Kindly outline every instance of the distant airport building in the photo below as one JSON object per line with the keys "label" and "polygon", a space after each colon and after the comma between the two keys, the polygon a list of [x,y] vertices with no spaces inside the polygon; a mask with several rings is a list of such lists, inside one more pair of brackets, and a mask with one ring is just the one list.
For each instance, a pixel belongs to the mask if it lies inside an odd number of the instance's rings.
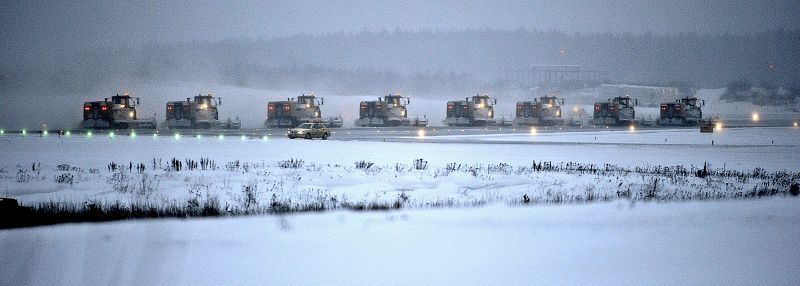
{"label": "distant airport building", "polygon": [[579,65],[534,65],[527,69],[522,69],[506,70],[506,79],[513,84],[524,88],[528,88],[536,86],[558,85],[567,82],[600,82],[608,78],[608,72],[603,70],[588,70],[584,69]]}

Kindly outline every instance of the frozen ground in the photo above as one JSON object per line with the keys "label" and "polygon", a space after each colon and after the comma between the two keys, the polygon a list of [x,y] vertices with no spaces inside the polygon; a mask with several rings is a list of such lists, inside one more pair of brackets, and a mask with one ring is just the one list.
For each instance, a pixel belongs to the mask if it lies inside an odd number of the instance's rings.
{"label": "frozen ground", "polygon": [[[709,145],[713,144],[727,147],[763,147],[770,146],[797,147],[800,143],[800,129],[785,127],[761,128],[724,128],[709,134],[699,133],[697,128],[674,129],[655,129],[629,128],[609,130],[605,128],[585,128],[575,131],[569,130],[560,132],[553,128],[548,129],[539,128],[516,128],[518,132],[511,134],[491,134],[466,136],[454,135],[445,135],[434,138],[461,141],[472,140],[476,141],[495,142],[565,143],[588,144],[640,145],[661,146],[677,145],[686,148]],[[458,134],[459,129],[449,133]]]}
{"label": "frozen ground", "polygon": [[[403,209],[384,212],[354,212],[338,210],[318,213],[176,220],[151,220],[72,224],[0,231],[0,285],[268,284],[434,284],[745,284],[793,285],[797,278],[800,202],[785,194],[786,178],[796,181],[800,163],[799,130],[792,128],[739,128],[703,135],[695,129],[624,131],[541,132],[498,135],[491,132],[439,131],[420,137],[382,132],[356,140],[342,134],[330,140],[289,140],[282,137],[197,137],[101,135],[85,136],[0,135],[0,194],[30,206],[42,202],[144,202],[185,205],[194,200],[220,199],[224,211],[246,211],[248,207],[269,208],[273,202],[292,206],[319,202],[332,210],[345,203],[403,203]],[[720,174],[698,179],[692,172],[707,162],[716,170],[736,170],[747,174],[784,171],[789,174],[776,181],[774,176],[727,177]],[[533,162],[565,166],[571,161],[604,171],[594,172],[570,170],[536,171]],[[186,170],[187,159],[198,161],[204,157],[215,163],[209,169]],[[685,174],[663,171],[655,166],[681,166],[691,170]],[[763,190],[772,198],[746,200]],[[185,161],[183,170],[176,170],[169,160]],[[522,196],[529,195],[535,206],[522,206]],[[653,202],[699,200],[708,202],[658,203]],[[415,159],[423,159],[425,168],[418,168]],[[124,170],[108,169],[113,161]],[[292,167],[286,160],[304,162]],[[140,173],[135,166],[141,162],[145,168]]]}
{"label": "frozen ground", "polygon": [[[712,134],[702,134],[693,129],[678,130],[559,132],[535,134],[502,134],[425,136],[402,142],[381,142],[381,138],[402,140],[406,135],[377,135],[369,141],[307,140],[290,140],[277,136],[267,139],[255,137],[240,138],[149,136],[74,136],[66,137],[8,136],[0,137],[3,147],[0,151],[0,194],[28,203],[54,201],[129,201],[148,200],[160,202],[184,201],[192,196],[213,196],[230,205],[240,205],[243,188],[251,187],[260,202],[266,203],[274,198],[303,202],[333,198],[340,202],[392,202],[400,198],[412,205],[466,205],[518,201],[524,194],[547,201],[554,196],[615,195],[621,192],[631,192],[633,196],[650,188],[656,188],[684,198],[698,192],[720,192],[726,197],[757,188],[785,188],[784,183],[771,182],[772,177],[741,182],[732,177],[702,179],[694,177],[692,168],[702,168],[706,162],[713,169],[751,172],[758,167],[769,172],[786,171],[793,174],[800,170],[800,131],[793,128],[739,128]],[[689,174],[665,181],[663,175],[623,171],[598,174],[568,171],[538,172],[531,169],[533,162],[550,162],[559,167],[572,162],[603,169],[608,163],[627,170],[659,166],[680,166],[690,170]],[[209,159],[216,165],[203,170],[175,170],[170,161],[174,158],[187,165],[186,160]],[[279,166],[287,160],[301,160],[302,164],[291,167]],[[123,170],[108,170],[111,162],[121,165]],[[127,168],[139,164],[145,168],[139,172]],[[422,159],[422,168],[416,165],[416,159]]]}
{"label": "frozen ground", "polygon": [[469,209],[452,209],[357,213],[351,212],[210,219],[129,221],[95,224],[72,224],[0,231],[0,267],[4,269],[0,285],[236,285],[258,284],[281,285],[473,285],[528,285],[532,284],[578,285],[597,284],[632,285],[795,285],[800,278],[797,267],[800,263],[800,201],[794,198],[760,200],[693,203],[643,203],[632,205],[625,201],[593,204],[534,207],[493,206]]}

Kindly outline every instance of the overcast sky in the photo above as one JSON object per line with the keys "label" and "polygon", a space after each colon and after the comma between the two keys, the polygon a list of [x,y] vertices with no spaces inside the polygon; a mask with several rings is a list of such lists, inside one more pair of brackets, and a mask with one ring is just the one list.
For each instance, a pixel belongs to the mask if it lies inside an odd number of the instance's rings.
{"label": "overcast sky", "polygon": [[65,47],[107,45],[113,46],[151,41],[164,42],[237,38],[267,38],[303,33],[320,33],[388,29],[416,30],[423,29],[454,30],[478,28],[559,30],[570,32],[689,32],[710,33],[727,32],[738,33],[780,29],[800,29],[800,1],[698,1],[680,0],[658,1],[464,1],[299,1],[188,1],[133,1],[116,5],[108,1],[54,1],[50,3],[11,0],[2,2],[0,27],[3,48],[16,50],[40,47]]}
{"label": "overcast sky", "polygon": [[[606,32],[647,33],[744,33],[783,29],[800,31],[800,1],[740,0],[731,1],[649,0],[616,1],[580,0],[533,1],[529,0],[491,1],[414,1],[362,0],[343,2],[328,0],[252,1],[241,2],[218,0],[170,1],[130,1],[126,3],[112,3],[108,0],[59,0],[48,2],[29,0],[2,0],[0,4],[0,78],[8,89],[0,90],[0,97],[22,98],[27,97],[26,101],[11,101],[11,105],[0,105],[0,125],[15,122],[20,126],[34,126],[36,122],[71,122],[71,118],[78,120],[79,114],[61,112],[61,106],[112,94],[118,88],[130,88],[129,73],[101,75],[107,65],[91,66],[99,61],[128,64],[127,58],[137,59],[137,52],[145,53],[145,49],[132,49],[117,55],[114,50],[91,51],[95,47],[137,47],[150,42],[166,43],[283,37],[303,33],[308,34],[392,30],[416,31],[424,29],[443,31],[477,29],[513,30],[520,28],[531,30],[591,33]],[[161,71],[144,63],[133,63],[129,68],[134,72],[161,72],[172,74],[192,67],[175,67]],[[733,65],[739,67],[760,66],[761,56],[745,54]],[[63,90],[81,93],[56,104],[48,104],[48,96]],[[465,63],[443,62],[432,69],[465,70]],[[384,66],[396,59],[383,59],[376,63],[357,63],[345,66]],[[52,114],[48,119],[35,116],[8,119],[8,114]],[[197,69],[198,79],[212,78],[217,71]],[[150,110],[158,110],[161,100],[149,100]],[[679,60],[659,68],[686,65]],[[32,111],[31,106],[46,106],[50,109]],[[86,58],[75,55],[84,50],[90,50]],[[794,47],[778,42],[769,47]],[[76,66],[75,62],[89,59],[85,66]],[[475,53],[492,55],[492,49]],[[790,68],[795,68],[794,61],[785,61]],[[780,52],[792,55],[796,48]],[[196,80],[190,72],[185,80]],[[142,55],[151,61],[154,55]],[[72,71],[81,71],[72,78]],[[381,59],[373,55],[367,59]],[[94,59],[98,55],[108,58]],[[748,71],[762,70],[756,67]]]}

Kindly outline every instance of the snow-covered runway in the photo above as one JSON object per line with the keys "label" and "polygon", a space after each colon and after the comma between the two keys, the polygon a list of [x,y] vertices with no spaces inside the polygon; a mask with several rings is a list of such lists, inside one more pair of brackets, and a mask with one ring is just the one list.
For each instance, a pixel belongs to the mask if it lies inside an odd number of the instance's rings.
{"label": "snow-covered runway", "polygon": [[44,138],[38,135],[18,136],[0,136],[0,165],[30,164],[37,161],[46,164],[67,164],[84,167],[102,167],[111,162],[146,162],[155,158],[209,158],[222,162],[237,160],[255,162],[299,158],[309,162],[337,164],[350,164],[354,161],[365,160],[382,164],[404,163],[420,158],[439,165],[452,162],[465,163],[504,163],[516,165],[530,164],[532,160],[557,162],[606,163],[625,166],[662,165],[703,165],[706,161],[714,167],[748,170],[758,167],[770,170],[800,170],[800,128],[733,128],[710,134],[700,134],[696,128],[635,131],[606,131],[497,133],[453,128],[427,132],[424,136],[382,129],[359,129],[359,135],[335,134],[329,141],[313,140],[288,140],[282,133],[269,136],[202,136],[161,134],[157,137],[139,135],[135,137],[119,134],[112,138],[106,134],[87,137],[81,134],[58,137],[52,134]]}

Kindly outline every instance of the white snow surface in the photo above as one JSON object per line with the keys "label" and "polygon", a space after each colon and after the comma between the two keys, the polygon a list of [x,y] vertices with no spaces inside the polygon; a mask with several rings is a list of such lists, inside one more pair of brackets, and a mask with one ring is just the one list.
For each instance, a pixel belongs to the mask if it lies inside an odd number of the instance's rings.
{"label": "white snow surface", "polygon": [[[800,131],[795,128],[735,128],[712,134],[701,134],[695,129],[624,131],[591,131],[562,133],[461,135],[456,129],[402,142],[356,141],[288,140],[277,134],[268,138],[140,136],[36,136],[0,135],[0,195],[28,204],[51,201],[145,201],[183,204],[192,196],[218,196],[223,204],[237,205],[246,185],[258,186],[259,201],[266,204],[272,194],[301,203],[334,197],[355,202],[391,202],[406,194],[411,207],[387,212],[330,211],[319,213],[195,219],[143,220],[59,225],[0,231],[0,285],[310,285],[331,284],[346,285],[583,284],[672,285],[676,284],[769,285],[794,285],[800,278],[796,269],[800,262],[800,200],[779,195],[768,199],[677,203],[641,203],[620,199],[600,203],[521,206],[520,197],[559,193],[569,196],[614,194],[617,190],[646,190],[657,176],[635,174],[607,176],[543,172],[516,172],[536,161],[571,162],[629,167],[663,165],[703,166],[745,171],[756,169],[800,171]],[[733,178],[703,179],[687,176],[661,182],[660,192],[679,195],[699,190],[733,194],[770,183],[755,178],[743,183]],[[213,170],[174,171],[151,167],[152,159],[195,159],[212,158],[220,168]],[[110,162],[147,165],[145,174],[132,173],[123,181],[134,189],[124,192],[115,190],[114,172],[105,169]],[[447,163],[481,167],[473,174],[467,171],[442,173]],[[279,160],[303,159],[306,165],[297,169],[278,168]],[[237,160],[250,165],[250,171],[226,170],[225,164]],[[135,190],[146,174],[155,187],[143,194]],[[421,158],[430,164],[426,170],[411,170],[413,160]],[[372,161],[377,168],[366,170],[354,168],[354,161]],[[455,208],[430,209],[426,203],[454,202]],[[63,173],[75,176],[72,185],[53,181]],[[510,170],[488,172],[490,165]],[[57,170],[62,163],[78,169]],[[29,171],[33,163],[40,163],[36,171]]]}
{"label": "white snow surface", "polygon": [[[281,130],[267,138],[251,137],[244,139],[236,137],[182,137],[176,140],[171,133],[156,137],[145,136],[131,137],[121,133],[113,139],[106,136],[95,136],[88,138],[80,134],[60,137],[51,134],[47,137],[29,136],[0,136],[2,164],[9,165],[39,162],[56,165],[64,163],[85,168],[103,168],[110,162],[147,162],[153,159],[179,159],[204,157],[214,159],[219,163],[237,160],[248,162],[273,161],[296,158],[310,162],[348,165],[355,161],[365,160],[381,164],[408,163],[421,157],[435,165],[443,165],[450,162],[465,163],[505,163],[515,165],[526,165],[535,161],[606,163],[627,166],[660,165],[702,165],[706,161],[714,166],[745,170],[761,167],[770,170],[800,169],[800,128],[781,128],[733,128],[710,134],[699,133],[697,129],[668,129],[636,131],[606,131],[538,133],[534,136],[526,132],[515,134],[458,135],[460,129],[440,129],[425,136],[413,138],[413,142],[380,142],[380,136],[376,136],[374,141],[353,141],[287,140]],[[453,141],[447,144],[427,142],[436,139]],[[386,139],[394,136],[385,132]],[[331,139],[338,139],[335,133]]]}
{"label": "white snow surface", "polygon": [[[409,206],[448,205],[464,206],[496,202],[517,202],[525,193],[538,200],[553,195],[616,195],[617,191],[639,192],[648,189],[659,176],[642,174],[603,176],[525,171],[534,162],[550,161],[555,164],[573,162],[602,166],[612,164],[627,168],[654,166],[677,166],[702,168],[705,163],[716,169],[751,171],[757,168],[794,173],[800,169],[800,130],[792,128],[743,128],[726,130],[709,135],[692,130],[654,130],[631,133],[627,131],[602,131],[529,134],[427,136],[410,142],[290,140],[277,136],[270,138],[202,138],[162,136],[158,137],[96,136],[89,138],[75,134],[69,137],[0,136],[0,194],[28,203],[55,201],[84,202],[88,200],[106,202],[147,200],[159,203],[184,202],[192,196],[218,197],[223,204],[241,205],[242,189],[248,186],[256,188],[258,199],[265,205],[274,195],[297,202],[314,202],[328,198],[357,203],[392,203],[402,195],[409,199]],[[726,196],[764,186],[767,181],[756,179],[743,183],[731,178],[708,180],[688,176],[684,179],[672,180],[662,186],[664,191],[682,196],[699,191],[720,191]],[[218,166],[213,170],[169,171],[168,161],[173,158],[180,160],[209,158]],[[144,173],[108,171],[106,166],[113,161],[125,168],[142,162],[147,169]],[[304,160],[304,165],[296,169],[278,167],[280,162],[289,159]],[[248,167],[229,171],[224,165],[237,161]],[[427,161],[427,169],[414,170],[415,159]],[[358,169],[354,164],[360,160],[374,164],[369,169]],[[72,177],[71,183],[57,182],[57,178],[65,174]],[[446,165],[456,163],[460,171],[446,171]],[[68,164],[71,170],[57,170],[60,164]],[[34,163],[39,163],[37,172],[29,170]],[[158,160],[157,168],[153,168],[153,159]]]}
{"label": "white snow surface", "polygon": [[797,268],[800,263],[800,201],[794,197],[747,201],[631,204],[625,201],[580,205],[525,207],[492,206],[468,209],[411,210],[359,213],[345,211],[283,216],[257,216],[219,219],[149,220],[72,224],[0,231],[0,249],[1,285],[412,285],[757,285],[796,285],[800,278]]}

